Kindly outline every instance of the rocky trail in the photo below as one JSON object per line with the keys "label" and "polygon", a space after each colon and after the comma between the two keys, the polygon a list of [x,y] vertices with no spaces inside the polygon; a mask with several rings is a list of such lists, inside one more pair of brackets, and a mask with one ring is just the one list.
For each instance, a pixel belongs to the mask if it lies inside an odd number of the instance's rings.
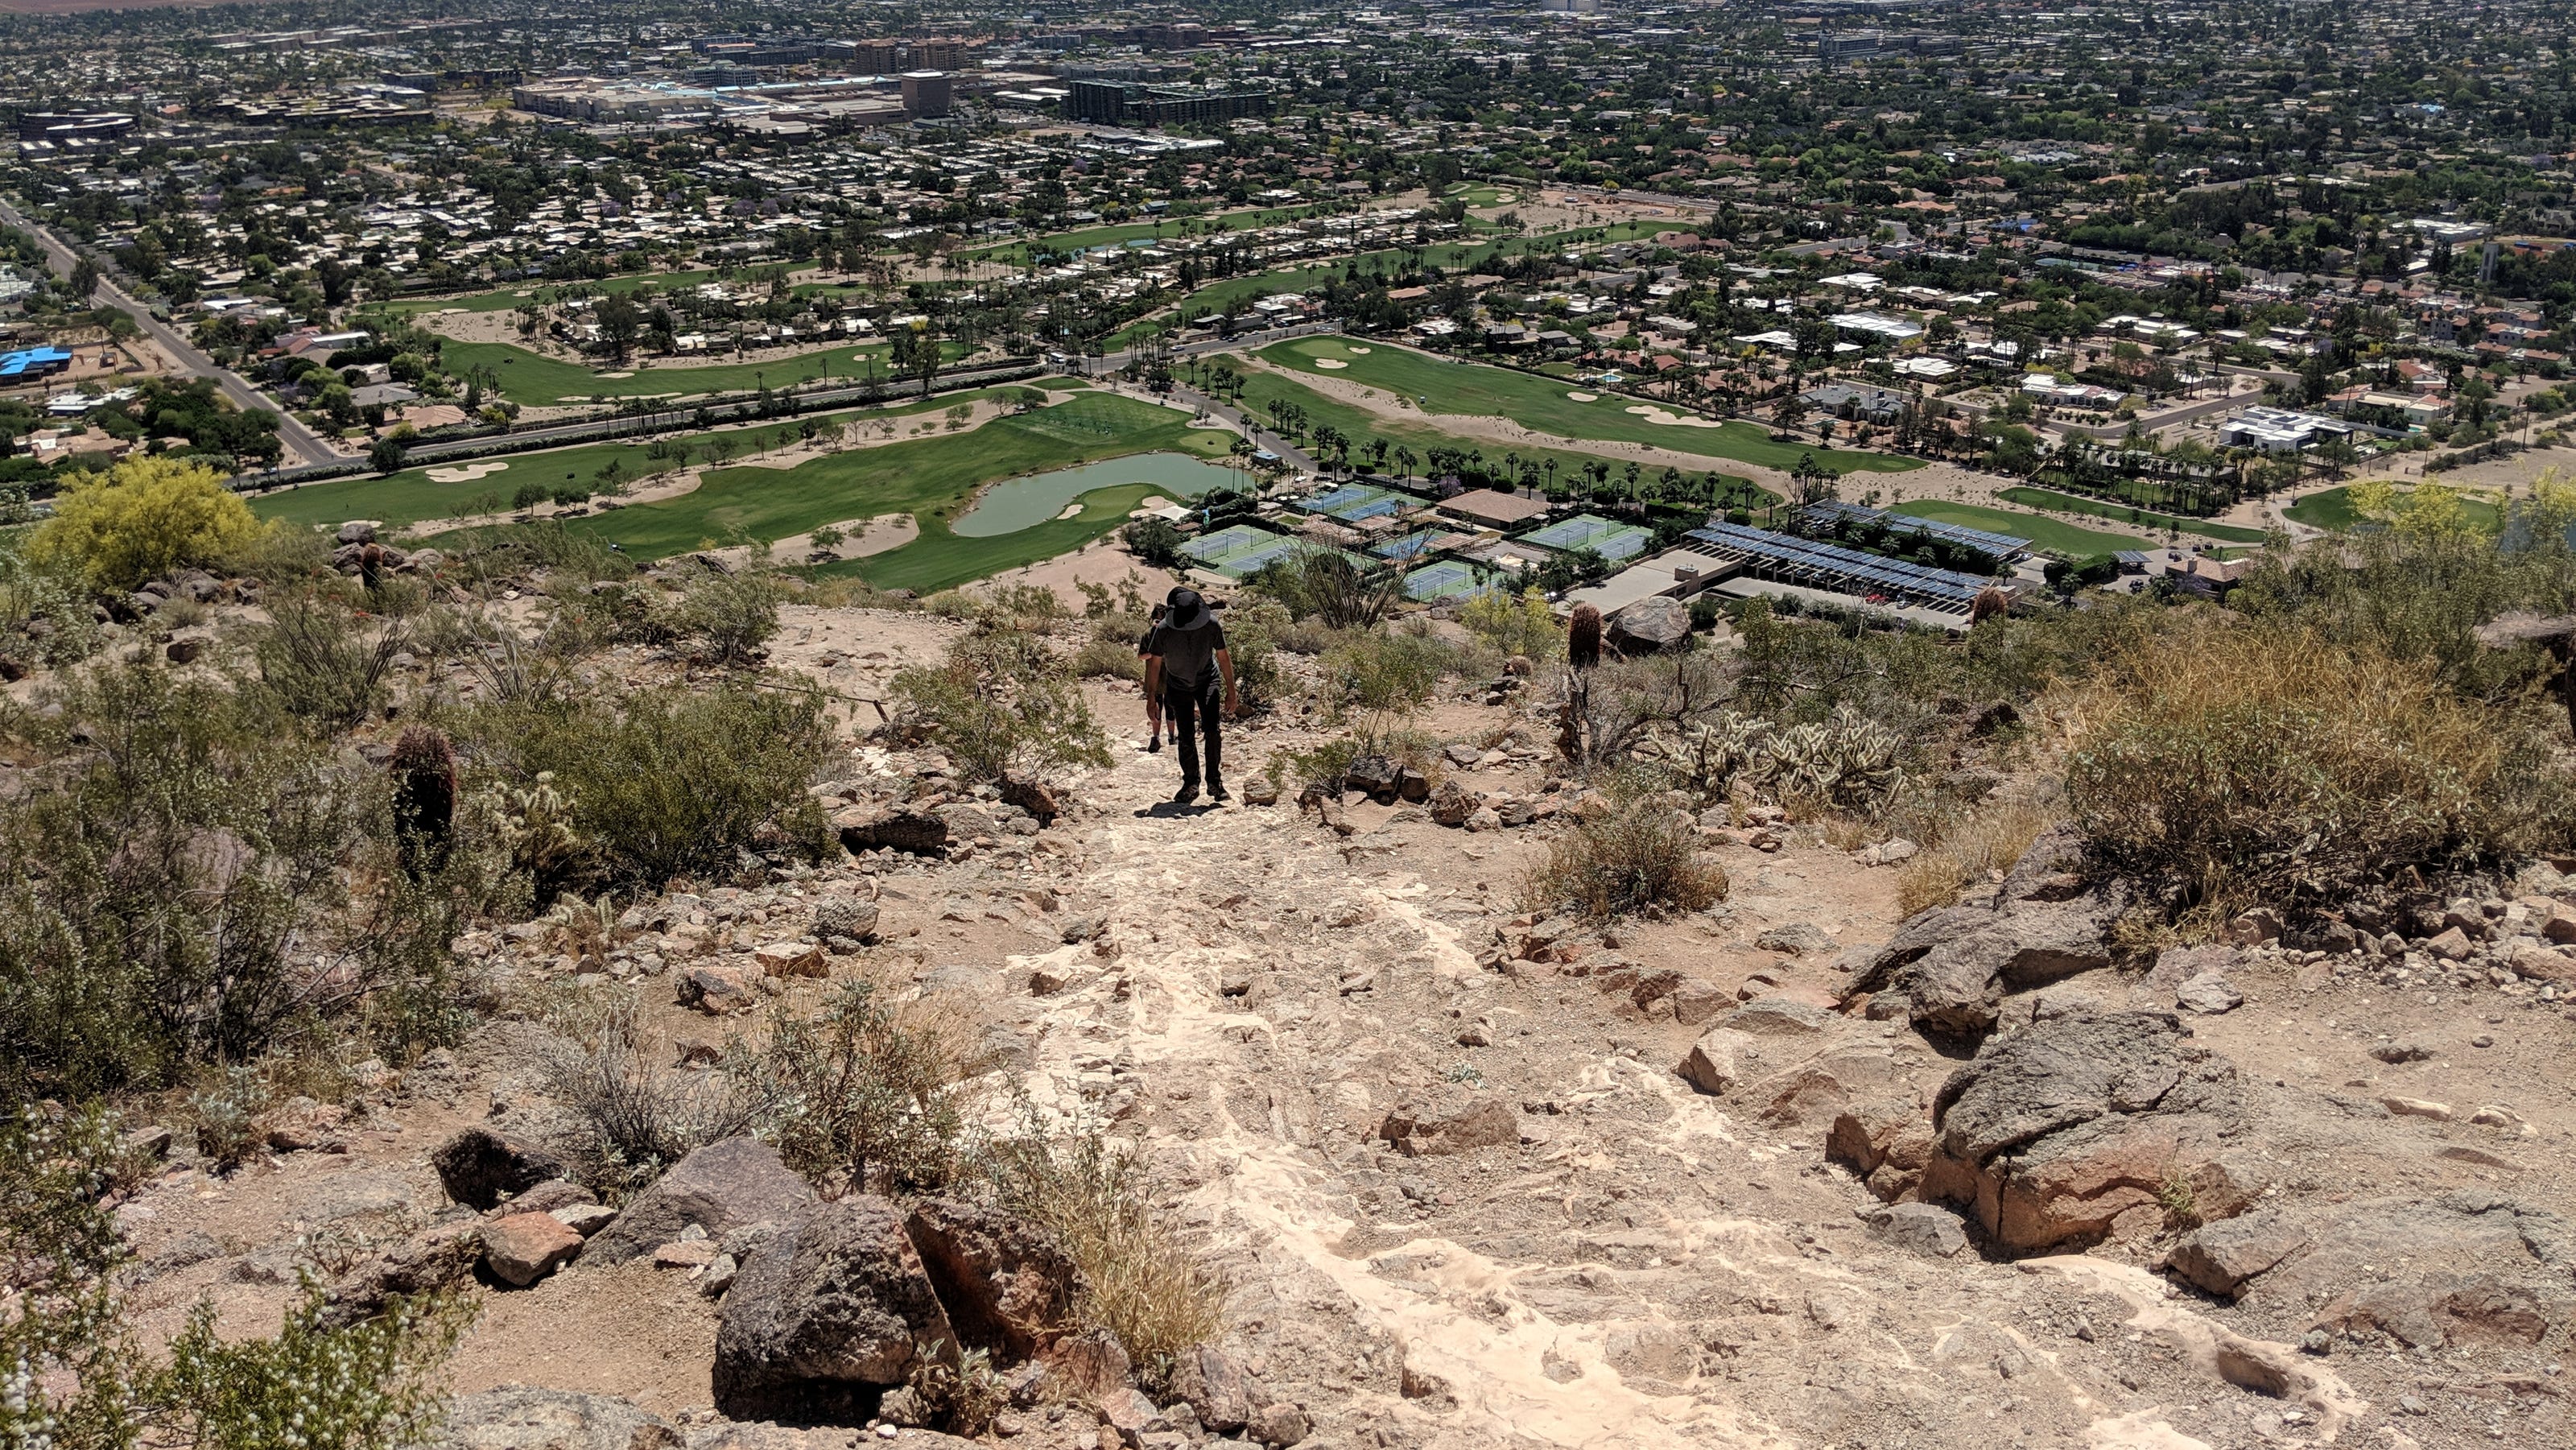
{"label": "rocky trail", "polygon": [[[1707,812],[1694,829],[1732,888],[1707,912],[1609,925],[1523,914],[1519,882],[1591,798],[1551,764],[1546,706],[1477,687],[1421,720],[1447,747],[1439,783],[1313,802],[1172,808],[1173,760],[1119,744],[1114,765],[1069,778],[1052,822],[954,784],[938,754],[860,742],[825,796],[850,857],[625,906],[614,934],[585,947],[545,920],[465,938],[495,1015],[468,1043],[399,1071],[360,1063],[330,1103],[297,1097],[267,1110],[262,1150],[227,1174],[176,1140],[164,1171],[122,1208],[139,1329],[157,1341],[208,1297],[226,1334],[269,1333],[308,1272],[359,1309],[410,1283],[471,1281],[482,1315],[447,1372],[459,1397],[448,1444],[480,1450],[825,1450],[869,1437],[933,1446],[958,1442],[894,1424],[779,1430],[747,1415],[727,1325],[797,1313],[786,1245],[835,1212],[743,1138],[709,1147],[616,1207],[560,1180],[564,1106],[547,1098],[548,1012],[569,993],[632,989],[662,1061],[702,1065],[774,999],[797,1005],[854,976],[962,1015],[1002,1067],[992,1083],[1053,1121],[1141,1142],[1157,1193],[1231,1282],[1220,1349],[1258,1391],[1223,1437],[1322,1447],[2084,1447],[2089,1450],[2570,1442],[2562,1361],[2576,1298],[2565,985],[2576,978],[2576,879],[2539,865],[2510,888],[2292,943],[2253,918],[2227,943],[2139,952],[2106,939],[2122,899],[2049,839],[1956,904],[1899,920],[1892,867],[1910,846],[1827,836],[1772,809]],[[1177,1447],[1221,1438],[1178,1401],[1158,1408],[1112,1374],[1075,1393],[1022,1394],[994,1434],[1015,1445]],[[773,663],[862,690],[960,627],[923,616],[796,609]],[[1270,753],[1322,738],[1289,714],[1229,734],[1238,794]],[[1104,719],[1131,721],[1134,695],[1090,686]]]}

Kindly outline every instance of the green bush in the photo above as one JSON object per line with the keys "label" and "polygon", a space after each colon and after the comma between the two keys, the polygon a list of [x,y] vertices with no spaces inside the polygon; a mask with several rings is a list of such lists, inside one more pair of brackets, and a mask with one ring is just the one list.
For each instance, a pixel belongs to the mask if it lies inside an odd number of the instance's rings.
{"label": "green bush", "polygon": [[467,728],[497,767],[500,784],[526,793],[546,785],[561,798],[570,859],[550,884],[558,888],[595,881],[659,885],[679,876],[731,872],[739,853],[771,837],[813,853],[828,849],[831,839],[819,805],[805,792],[834,746],[833,732],[815,696],[731,685],[709,691],[641,690],[610,697],[583,697],[496,708],[476,714]]}
{"label": "green bush", "polygon": [[766,570],[747,569],[735,574],[713,573],[689,585],[675,614],[679,628],[704,640],[708,655],[720,666],[735,667],[748,663],[779,630],[779,610],[787,594],[783,584]]}
{"label": "green bush", "polygon": [[829,1191],[930,1191],[944,1187],[962,1171],[970,1155],[976,1077],[988,1066],[964,1017],[949,1015],[935,999],[898,1008],[882,1001],[873,983],[846,980],[811,1018],[781,1011],[771,1019],[768,1040],[756,1051],[738,1051],[731,1069],[754,1103],[761,1136],[774,1144],[787,1164]]}
{"label": "green bush", "polygon": [[549,1024],[563,1034],[540,1058],[547,1093],[565,1110],[573,1125],[567,1144],[575,1178],[615,1203],[648,1185],[672,1163],[706,1144],[750,1130],[758,1109],[729,1075],[671,1067],[669,1050],[644,1029],[635,995],[621,990],[571,1021],[568,1013],[551,1014]]}
{"label": "green bush", "polygon": [[2536,719],[2466,701],[2442,688],[2423,665],[2270,624],[2201,617],[2151,637],[2114,660],[2077,697],[2076,718],[2084,722],[2066,773],[2070,813],[2102,859],[2167,887],[2176,907],[2223,915],[2255,903],[2287,907],[2336,899],[2388,882],[2409,868],[2429,872],[2508,861],[2569,840],[2576,814],[2569,779]]}
{"label": "green bush", "polygon": [[1253,599],[1242,601],[1226,611],[1222,619],[1240,696],[1246,709],[1261,709],[1277,702],[1284,696],[1285,680],[1277,661],[1281,636],[1294,628],[1286,610],[1270,600]]}
{"label": "green bush", "polygon": [[1504,656],[1524,656],[1536,664],[1549,664],[1564,657],[1565,636],[1543,594],[1534,589],[1517,596],[1497,590],[1473,596],[1460,610],[1459,623]]}
{"label": "green bush", "polygon": [[279,590],[268,599],[271,621],[251,646],[260,686],[278,709],[326,732],[350,729],[364,720],[381,704],[392,659],[410,644],[409,632],[400,621],[383,622],[370,634],[359,616],[337,601],[308,588]]}
{"label": "green bush", "polygon": [[1427,633],[1373,630],[1348,636],[1327,651],[1321,660],[1327,702],[1336,719],[1352,722],[1363,745],[1373,747],[1401,728],[1428,703],[1445,674],[1456,662],[1456,651],[1444,641]]}
{"label": "green bush", "polygon": [[68,682],[58,715],[30,736],[36,748],[57,751],[0,810],[0,1073],[22,1094],[78,1097],[125,1088],[162,1088],[182,1080],[193,1062],[251,1060],[286,1033],[368,1013],[392,994],[410,1003],[387,1025],[408,1042],[436,1032],[456,989],[448,946],[463,915],[491,899],[490,853],[469,839],[438,872],[415,880],[400,869],[387,780],[220,686],[181,680],[150,662],[103,665]]}
{"label": "green bush", "polygon": [[942,664],[906,668],[895,675],[891,691],[902,707],[901,725],[929,736],[950,754],[968,781],[990,781],[1052,767],[1109,764],[1106,739],[1065,662],[1053,655],[1043,640],[1025,632],[976,632],[954,642]]}

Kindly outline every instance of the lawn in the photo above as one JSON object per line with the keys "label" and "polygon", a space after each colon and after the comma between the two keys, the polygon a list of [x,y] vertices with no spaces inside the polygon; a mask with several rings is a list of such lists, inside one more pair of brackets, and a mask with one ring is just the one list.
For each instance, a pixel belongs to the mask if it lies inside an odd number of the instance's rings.
{"label": "lawn", "polygon": [[1095,490],[1081,515],[998,537],[969,539],[952,534],[947,522],[967,510],[980,487],[1001,479],[1161,448],[1223,458],[1233,435],[1191,429],[1186,413],[1096,392],[1038,412],[997,420],[968,433],[906,441],[819,458],[787,470],[742,467],[712,471],[698,489],[682,497],[575,520],[567,527],[616,542],[637,559],[660,558],[740,535],[768,543],[842,520],[909,512],[916,518],[922,536],[901,547],[842,568],[888,587],[943,588],[1052,556],[1107,532],[1124,520],[1124,511],[1089,502],[1118,489]]}
{"label": "lawn", "polygon": [[[2286,516],[2296,522],[2331,532],[2347,531],[2364,522],[2353,506],[2349,487],[2335,487],[2303,498],[2286,509]],[[2492,533],[2502,531],[2502,513],[2492,504],[2480,499],[2465,497],[2461,501],[2462,514],[2479,529]]]}
{"label": "lawn", "polygon": [[2039,548],[2077,558],[2118,551],[2144,551],[2155,546],[2138,537],[2081,528],[2039,515],[1939,500],[1916,500],[1895,505],[1889,512],[2024,538]]}
{"label": "lawn", "polygon": [[[1481,364],[1458,362],[1382,342],[1355,343],[1340,337],[1318,336],[1283,341],[1260,351],[1262,359],[1303,374],[1342,378],[1419,400],[1428,412],[1504,417],[1540,431],[1570,438],[1643,443],[1670,450],[1788,470],[1807,454],[1838,472],[1899,472],[1921,467],[1921,461],[1872,453],[1773,442],[1763,427],[1735,420],[1716,428],[1657,425],[1625,410],[1639,405],[1623,395],[1603,392],[1589,402],[1575,400],[1565,382]],[[1341,369],[1318,368],[1323,361],[1341,361]]]}
{"label": "lawn", "polygon": [[1222,213],[1098,225],[1029,237],[1017,238],[964,252],[966,258],[1026,266],[1032,247],[1060,253],[1122,244],[1129,241],[1181,235],[1184,224],[1192,234],[1208,235],[1223,231],[1243,231],[1273,226],[1311,212],[1309,207],[1296,205]]}
{"label": "lawn", "polygon": [[[450,373],[461,374],[468,366],[488,366],[499,379],[502,397],[525,406],[542,406],[604,398],[684,396],[751,391],[765,384],[773,389],[825,378],[845,382],[867,377],[873,362],[875,375],[887,379],[890,392],[902,385],[889,376],[888,345],[882,342],[835,346],[763,362],[719,363],[690,367],[637,369],[624,377],[611,377],[582,364],[547,358],[511,344],[450,341],[442,347],[442,363]],[[964,354],[961,346],[944,344],[952,363]]]}
{"label": "lawn", "polygon": [[[1510,453],[1544,466],[1551,460],[1558,464],[1553,480],[1560,484],[1580,477],[1585,464],[1598,461],[1620,462],[1577,450],[1509,446],[1449,434],[1423,423],[1385,418],[1361,408],[1336,401],[1277,374],[1249,373],[1243,392],[1244,406],[1256,420],[1266,420],[1271,403],[1285,401],[1302,408],[1310,425],[1331,425],[1354,440],[1350,455],[1355,465],[1366,461],[1362,449],[1371,439],[1384,439],[1390,447],[1409,446],[1420,456],[1437,447],[1480,452],[1485,459],[1499,463]],[[1775,497],[1738,475],[1721,474],[1754,507]],[[1643,476],[1658,477],[1662,469],[1649,469]],[[1418,457],[1416,468],[1426,466]],[[1390,459],[1389,470],[1399,466]]]}
{"label": "lawn", "polygon": [[2033,488],[2015,487],[2002,490],[1996,495],[2004,501],[2030,507],[2086,514],[2157,530],[2175,530],[2233,543],[2261,543],[2266,536],[2261,530],[2172,515],[2098,499]]}
{"label": "lawn", "polygon": [[[456,516],[465,501],[490,491],[506,502],[526,483],[591,482],[613,459],[630,481],[656,466],[642,444],[610,442],[418,466],[383,477],[348,478],[306,485],[249,500],[255,515],[302,525],[334,525],[354,519],[371,519],[390,532],[423,520]],[[889,418],[931,413],[991,395],[991,390],[979,390],[873,409],[846,410],[808,416],[818,421]],[[745,429],[714,430],[740,439],[743,453],[755,452],[752,433],[775,439],[777,428],[794,424],[772,422]],[[430,471],[479,470],[483,476],[467,481],[441,482],[429,478]]]}
{"label": "lawn", "polygon": [[380,312],[402,317],[455,309],[479,313],[511,310],[523,303],[579,286],[596,295],[630,292],[647,285],[662,289],[694,285],[716,279],[719,274],[711,269],[675,273],[645,274],[591,281],[535,279],[525,285],[466,296],[414,298],[368,303],[361,313]]}

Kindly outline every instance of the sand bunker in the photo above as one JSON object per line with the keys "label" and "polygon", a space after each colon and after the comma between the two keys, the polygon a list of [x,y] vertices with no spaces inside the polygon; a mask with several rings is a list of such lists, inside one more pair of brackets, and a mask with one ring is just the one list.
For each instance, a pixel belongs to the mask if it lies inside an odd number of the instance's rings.
{"label": "sand bunker", "polygon": [[1314,364],[1317,369],[1322,370],[1334,371],[1346,369],[1348,365],[1345,361],[1337,359],[1317,359]]}
{"label": "sand bunker", "polygon": [[510,465],[501,461],[487,461],[453,466],[428,468],[424,474],[430,481],[440,483],[469,483],[490,475],[507,471]]}
{"label": "sand bunker", "polygon": [[1367,355],[1373,350],[1365,346],[1349,346],[1346,350],[1354,355]]}
{"label": "sand bunker", "polygon": [[1084,512],[1084,505],[1078,500],[1069,504],[1056,516],[1056,520],[1066,520],[1076,518]]}
{"label": "sand bunker", "polygon": [[1598,394],[1581,391],[1570,391],[1565,395],[1571,400],[1580,403],[1587,403],[1598,400]]}
{"label": "sand bunker", "polygon": [[596,374],[597,379],[621,379],[632,378],[635,374],[631,371],[609,371]]}
{"label": "sand bunker", "polygon": [[1696,417],[1681,417],[1662,408],[1649,405],[1627,407],[1624,412],[1641,417],[1647,422],[1662,426],[1679,426],[1718,429],[1724,425],[1719,421]]}

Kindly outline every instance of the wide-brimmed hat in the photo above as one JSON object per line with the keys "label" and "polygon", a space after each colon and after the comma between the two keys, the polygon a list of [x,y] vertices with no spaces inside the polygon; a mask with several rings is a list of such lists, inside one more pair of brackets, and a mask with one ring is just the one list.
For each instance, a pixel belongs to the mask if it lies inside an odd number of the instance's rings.
{"label": "wide-brimmed hat", "polygon": [[1208,613],[1204,601],[1198,592],[1186,586],[1175,587],[1168,595],[1166,602],[1169,612],[1166,623],[1169,627],[1179,630],[1194,629],[1207,621]]}

